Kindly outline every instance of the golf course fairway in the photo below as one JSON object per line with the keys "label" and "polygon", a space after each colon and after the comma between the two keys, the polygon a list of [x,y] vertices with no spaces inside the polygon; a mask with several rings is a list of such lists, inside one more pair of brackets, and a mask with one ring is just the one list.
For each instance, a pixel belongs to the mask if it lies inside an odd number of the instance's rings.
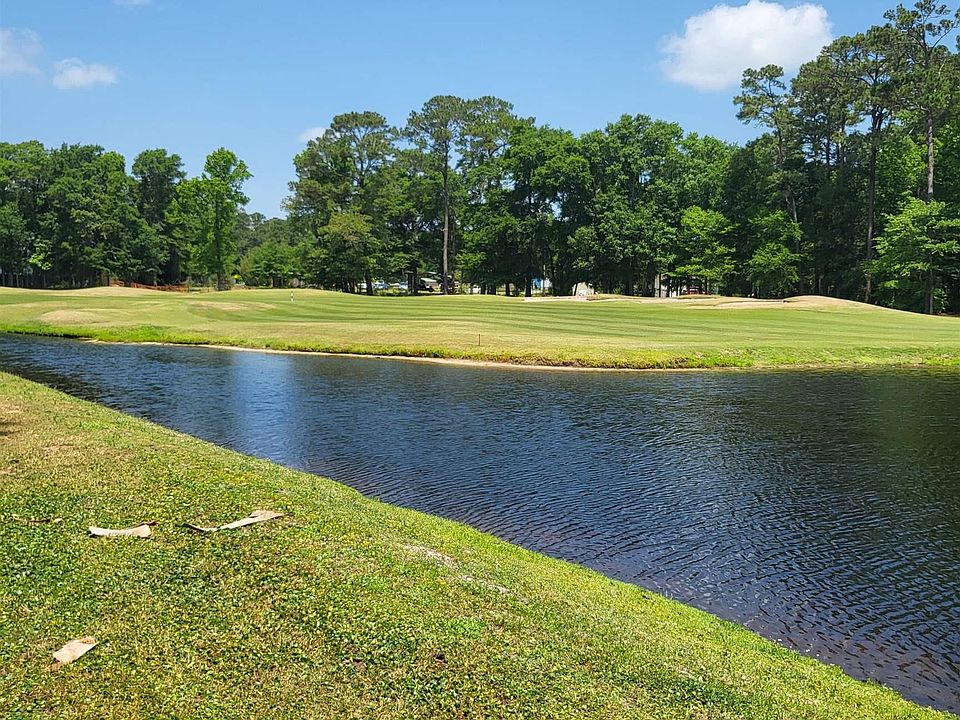
{"label": "golf course fairway", "polygon": [[611,368],[674,368],[911,365],[960,365],[960,318],[920,315],[824,297],[807,296],[778,301],[704,297],[665,300],[630,298],[537,298],[529,299],[466,295],[401,297],[363,296],[313,290],[236,290],[220,293],[173,293],[121,288],[101,288],[73,291],[43,291],[0,288],[0,331],[128,342],[159,342],[512,363],[530,365]]}

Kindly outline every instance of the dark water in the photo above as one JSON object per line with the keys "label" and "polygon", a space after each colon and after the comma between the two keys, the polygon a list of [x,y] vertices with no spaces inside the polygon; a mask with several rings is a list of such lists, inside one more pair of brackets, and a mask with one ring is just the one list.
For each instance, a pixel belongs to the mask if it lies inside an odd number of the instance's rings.
{"label": "dark water", "polygon": [[880,681],[923,703],[960,712],[960,372],[917,371],[604,374],[482,369],[387,361],[145,346],[119,346],[0,336],[0,367],[234,449],[335,478],[377,498],[465,522],[514,542],[652,589],[732,620],[812,656],[840,665],[856,677]]}

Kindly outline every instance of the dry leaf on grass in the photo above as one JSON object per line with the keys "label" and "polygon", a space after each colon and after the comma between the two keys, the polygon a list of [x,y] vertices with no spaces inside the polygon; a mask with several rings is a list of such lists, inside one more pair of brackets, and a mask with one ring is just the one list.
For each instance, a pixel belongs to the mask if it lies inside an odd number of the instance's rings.
{"label": "dry leaf on grass", "polygon": [[89,534],[94,537],[126,537],[147,538],[151,536],[151,531],[150,526],[155,524],[155,522],[147,522],[131,527],[119,529],[104,528],[93,526],[88,528]]}
{"label": "dry leaf on grass", "polygon": [[256,510],[246,517],[227,524],[215,527],[206,527],[190,524],[185,524],[185,527],[200,532],[211,532],[235,529],[249,525],[283,517],[281,513],[265,510]]}
{"label": "dry leaf on grass", "polygon": [[87,636],[69,642],[53,654],[55,661],[48,669],[52,671],[58,669],[64,665],[71,663],[81,657],[96,646],[97,642],[95,638]]}

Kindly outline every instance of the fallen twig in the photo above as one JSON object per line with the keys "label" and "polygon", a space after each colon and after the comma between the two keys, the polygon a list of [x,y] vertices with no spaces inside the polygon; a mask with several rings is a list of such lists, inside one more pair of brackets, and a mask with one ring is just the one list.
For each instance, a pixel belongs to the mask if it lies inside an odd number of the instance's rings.
{"label": "fallen twig", "polygon": [[27,524],[58,524],[63,522],[63,518],[59,517],[53,518],[25,518],[15,515],[11,518],[16,522]]}
{"label": "fallen twig", "polygon": [[227,524],[215,527],[207,527],[186,523],[185,527],[195,531],[204,533],[235,529],[249,525],[283,517],[281,513],[265,510],[256,510],[246,517]]}
{"label": "fallen twig", "polygon": [[151,536],[151,526],[157,524],[153,521],[134,526],[120,529],[104,528],[93,526],[88,528],[90,535],[94,537],[129,537],[146,538]]}

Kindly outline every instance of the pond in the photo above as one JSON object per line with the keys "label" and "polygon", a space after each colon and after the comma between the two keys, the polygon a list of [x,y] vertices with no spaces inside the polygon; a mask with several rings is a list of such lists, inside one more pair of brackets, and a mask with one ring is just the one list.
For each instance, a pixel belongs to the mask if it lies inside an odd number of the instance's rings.
{"label": "pond", "polygon": [[374,359],[262,353],[198,348],[102,344],[0,335],[0,368],[231,448],[336,479],[374,498],[464,522],[517,544],[636,583],[746,626],[787,646],[842,667],[855,677],[881,682],[922,703],[960,712],[960,372],[929,370],[597,373],[482,368]]}

